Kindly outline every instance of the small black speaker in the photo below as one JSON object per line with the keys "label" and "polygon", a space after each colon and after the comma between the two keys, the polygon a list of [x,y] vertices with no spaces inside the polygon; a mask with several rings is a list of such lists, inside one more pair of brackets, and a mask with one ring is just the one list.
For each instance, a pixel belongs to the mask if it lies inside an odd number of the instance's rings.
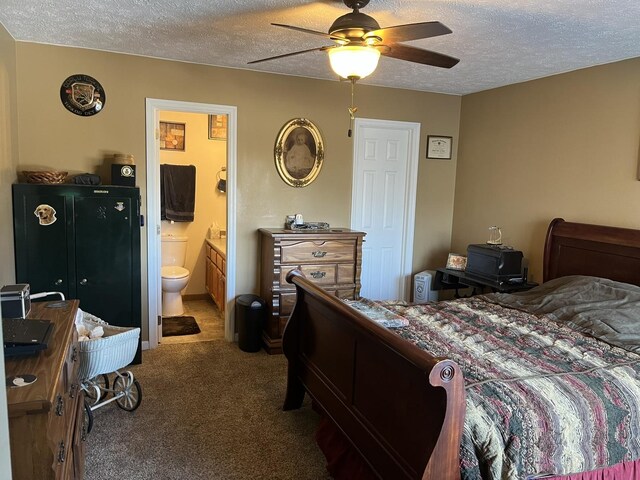
{"label": "small black speaker", "polygon": [[117,164],[111,164],[111,185],[128,186],[135,187],[135,171],[136,167],[135,165]]}

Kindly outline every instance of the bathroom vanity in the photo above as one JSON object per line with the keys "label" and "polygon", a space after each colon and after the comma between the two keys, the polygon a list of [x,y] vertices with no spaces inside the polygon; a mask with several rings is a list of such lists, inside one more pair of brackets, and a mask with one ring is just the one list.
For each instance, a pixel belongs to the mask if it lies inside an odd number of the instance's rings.
{"label": "bathroom vanity", "polygon": [[225,312],[226,284],[226,238],[215,238],[213,239],[206,239],[206,261],[205,286],[207,291],[221,312]]}

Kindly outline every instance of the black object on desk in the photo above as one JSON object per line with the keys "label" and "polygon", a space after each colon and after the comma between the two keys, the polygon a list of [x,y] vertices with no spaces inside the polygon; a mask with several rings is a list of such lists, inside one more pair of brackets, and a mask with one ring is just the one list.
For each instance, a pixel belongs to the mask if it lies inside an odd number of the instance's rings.
{"label": "black object on desk", "polygon": [[473,295],[480,293],[486,288],[491,289],[492,292],[511,293],[528,290],[538,285],[536,282],[528,282],[526,279],[526,274],[519,278],[513,278],[503,281],[496,281],[474,275],[462,270],[455,270],[444,268],[440,268],[436,270],[433,288],[435,290],[445,290],[456,289],[456,298],[460,297],[457,290],[467,288],[473,288]]}
{"label": "black object on desk", "polygon": [[3,319],[2,323],[4,346],[4,357],[26,355],[32,355],[47,348],[54,328],[52,322],[48,320],[16,318],[17,319]]}
{"label": "black object on desk", "polygon": [[523,253],[508,246],[501,245],[481,244],[468,245],[467,252],[467,262],[464,272],[475,277],[480,277],[498,283],[515,279],[521,282],[524,276],[526,282],[526,273],[523,277],[522,268]]}

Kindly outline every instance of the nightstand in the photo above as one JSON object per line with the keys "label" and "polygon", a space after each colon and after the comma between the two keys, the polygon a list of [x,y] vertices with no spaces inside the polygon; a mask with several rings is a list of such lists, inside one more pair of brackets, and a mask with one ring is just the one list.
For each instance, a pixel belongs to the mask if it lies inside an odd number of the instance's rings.
{"label": "nightstand", "polygon": [[483,293],[487,289],[492,292],[511,293],[528,290],[539,285],[534,282],[510,281],[498,282],[473,275],[469,275],[465,271],[442,268],[436,270],[433,287],[434,290],[456,290],[456,298],[459,298],[458,289],[473,288],[472,295]]}

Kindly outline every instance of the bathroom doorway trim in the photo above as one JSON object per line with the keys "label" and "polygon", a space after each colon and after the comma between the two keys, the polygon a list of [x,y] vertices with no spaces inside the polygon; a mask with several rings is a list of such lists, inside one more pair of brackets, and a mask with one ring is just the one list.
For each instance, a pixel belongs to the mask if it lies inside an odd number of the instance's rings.
{"label": "bathroom doorway trim", "polygon": [[233,301],[235,297],[236,273],[236,189],[237,155],[237,107],[231,106],[188,102],[146,98],[146,149],[147,153],[146,164],[147,188],[146,202],[147,210],[147,246],[148,324],[148,348],[158,347],[160,336],[158,321],[162,311],[161,274],[160,168],[159,115],[161,111],[173,111],[177,112],[228,115],[227,152],[227,257],[225,312],[225,340],[235,341],[235,329]]}

